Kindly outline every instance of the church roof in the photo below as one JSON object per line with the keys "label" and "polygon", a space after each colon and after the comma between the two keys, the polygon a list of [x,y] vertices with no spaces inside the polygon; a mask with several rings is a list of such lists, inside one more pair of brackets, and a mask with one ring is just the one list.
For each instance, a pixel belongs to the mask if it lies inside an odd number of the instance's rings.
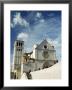
{"label": "church roof", "polygon": [[44,47],[44,45],[47,45],[48,48],[53,48],[53,44],[52,46],[45,38],[39,45],[37,45],[36,49],[40,49]]}

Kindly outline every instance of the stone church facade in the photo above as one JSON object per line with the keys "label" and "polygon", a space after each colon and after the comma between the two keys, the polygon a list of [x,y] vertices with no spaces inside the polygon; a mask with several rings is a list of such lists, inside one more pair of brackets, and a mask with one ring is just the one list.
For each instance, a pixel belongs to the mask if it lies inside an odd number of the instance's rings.
{"label": "stone church facade", "polygon": [[[18,60],[19,60],[19,65],[17,63],[17,67],[18,65],[19,67],[19,71],[18,68],[16,68],[17,72],[17,78],[20,78],[21,77],[23,73],[31,72],[46,68],[47,68],[53,65],[58,62],[57,58],[56,57],[56,51],[53,45],[51,45],[46,39],[44,40],[39,44],[34,45],[33,47],[33,51],[28,53],[22,53],[21,51],[21,54],[19,50],[20,55],[18,56],[22,55],[21,56]],[[13,61],[16,62],[16,59]],[[16,64],[13,65],[16,67]],[[23,44],[21,45],[25,45],[24,44],[22,41]],[[22,49],[21,46],[20,49]]]}
{"label": "stone church facade", "polygon": [[52,46],[49,42],[48,44],[47,40],[42,41],[39,45],[34,45],[33,52],[31,56],[33,58],[40,60],[56,60],[56,52],[54,46]]}

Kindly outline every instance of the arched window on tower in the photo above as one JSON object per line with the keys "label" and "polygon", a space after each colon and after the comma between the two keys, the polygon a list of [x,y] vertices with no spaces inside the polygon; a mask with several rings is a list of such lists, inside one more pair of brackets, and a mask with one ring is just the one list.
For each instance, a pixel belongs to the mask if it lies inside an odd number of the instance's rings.
{"label": "arched window on tower", "polygon": [[20,43],[19,41],[19,45],[20,47]]}
{"label": "arched window on tower", "polygon": [[18,42],[17,41],[16,46],[18,46]]}

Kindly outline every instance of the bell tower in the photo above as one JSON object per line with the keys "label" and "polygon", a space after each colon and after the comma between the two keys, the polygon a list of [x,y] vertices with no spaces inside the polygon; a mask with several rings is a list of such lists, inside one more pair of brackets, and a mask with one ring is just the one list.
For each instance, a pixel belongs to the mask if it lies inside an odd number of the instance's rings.
{"label": "bell tower", "polygon": [[24,45],[24,41],[16,40],[14,44],[14,48],[13,59],[13,69],[16,73],[18,79],[20,77],[21,67],[21,58],[23,53]]}

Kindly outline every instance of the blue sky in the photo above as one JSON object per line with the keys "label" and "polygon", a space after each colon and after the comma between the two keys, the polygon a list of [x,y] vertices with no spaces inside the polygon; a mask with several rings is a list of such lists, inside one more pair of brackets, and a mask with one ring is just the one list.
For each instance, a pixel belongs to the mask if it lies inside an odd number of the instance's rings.
{"label": "blue sky", "polygon": [[34,44],[40,44],[38,43],[42,42],[42,40],[46,38],[47,40],[55,46],[57,59],[60,60],[61,60],[61,11],[11,11],[11,27],[10,25],[11,29],[11,61],[12,63],[13,53],[13,49],[14,41],[17,39],[25,41],[25,47],[24,45],[25,51],[29,52],[32,51],[32,48]]}

